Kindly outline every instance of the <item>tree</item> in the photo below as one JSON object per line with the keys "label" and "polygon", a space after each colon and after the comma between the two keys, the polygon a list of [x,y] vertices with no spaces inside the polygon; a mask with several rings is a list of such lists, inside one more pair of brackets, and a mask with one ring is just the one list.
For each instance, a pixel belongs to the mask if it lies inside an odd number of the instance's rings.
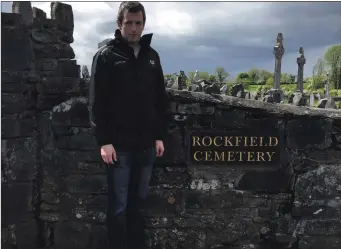
{"label": "tree", "polygon": [[262,69],[261,71],[260,69],[259,75],[260,79],[259,80],[263,82],[264,85],[270,77],[273,77],[273,73],[270,72],[266,70]]}
{"label": "tree", "polygon": [[314,90],[324,87],[324,83],[326,79],[325,76],[325,72],[326,64],[324,60],[320,58],[319,58],[313,68],[312,75],[312,87]]}
{"label": "tree", "polygon": [[292,81],[291,78],[290,74],[286,73],[282,73],[281,76],[281,80],[280,78],[281,83],[290,83]]}
{"label": "tree", "polygon": [[255,84],[260,80],[260,70],[256,68],[251,68],[248,72],[249,77],[254,85]]}
{"label": "tree", "polygon": [[324,56],[325,61],[328,66],[330,66],[332,65],[334,60],[335,60],[335,55],[336,57],[341,56],[341,44],[337,44],[339,45],[334,45],[330,46]]}
{"label": "tree", "polygon": [[340,55],[336,54],[334,54],[333,59],[330,66],[330,81],[332,85],[333,85],[335,89],[341,89],[341,53]]}
{"label": "tree", "polygon": [[217,78],[216,76],[217,81],[221,84],[225,83],[226,78],[229,76],[228,72],[225,71],[224,67],[216,67],[216,74]]}

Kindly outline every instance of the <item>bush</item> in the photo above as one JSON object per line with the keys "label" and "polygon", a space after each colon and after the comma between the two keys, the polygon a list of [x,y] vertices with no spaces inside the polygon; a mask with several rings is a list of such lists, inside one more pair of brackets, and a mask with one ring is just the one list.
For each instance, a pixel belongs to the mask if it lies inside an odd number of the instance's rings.
{"label": "bush", "polygon": [[330,90],[330,96],[337,97],[341,97],[341,89],[332,89],[334,90]]}

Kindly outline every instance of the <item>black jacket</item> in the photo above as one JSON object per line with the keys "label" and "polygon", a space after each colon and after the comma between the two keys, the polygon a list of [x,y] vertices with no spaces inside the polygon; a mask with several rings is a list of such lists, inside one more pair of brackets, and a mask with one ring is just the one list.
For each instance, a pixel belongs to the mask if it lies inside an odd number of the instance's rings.
{"label": "black jacket", "polygon": [[115,149],[122,150],[145,149],[155,147],[155,140],[163,140],[167,132],[166,110],[168,105],[164,82],[164,78],[159,56],[157,52],[150,46],[152,34],[148,34],[141,37],[140,44],[141,48],[137,58],[135,56],[133,50],[123,38],[119,30],[115,30],[115,38],[99,49],[93,59],[89,96],[90,110],[90,119],[99,146],[108,144],[112,144]]}

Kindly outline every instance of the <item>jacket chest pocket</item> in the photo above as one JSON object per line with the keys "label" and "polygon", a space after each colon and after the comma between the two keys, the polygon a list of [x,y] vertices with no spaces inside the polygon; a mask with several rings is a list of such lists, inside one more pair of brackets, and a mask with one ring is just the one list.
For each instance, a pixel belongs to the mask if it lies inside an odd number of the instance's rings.
{"label": "jacket chest pocket", "polygon": [[110,76],[112,80],[111,81],[113,82],[114,88],[121,90],[122,90],[127,87],[129,88],[133,79],[133,74],[132,72],[133,68],[130,61],[122,59],[122,60],[113,61],[111,65],[112,70]]}

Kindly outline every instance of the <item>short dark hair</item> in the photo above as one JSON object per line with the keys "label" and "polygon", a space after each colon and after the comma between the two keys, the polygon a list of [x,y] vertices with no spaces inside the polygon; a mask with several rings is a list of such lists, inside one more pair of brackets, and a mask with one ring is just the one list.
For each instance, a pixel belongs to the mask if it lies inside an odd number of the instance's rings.
{"label": "short dark hair", "polygon": [[146,15],[144,7],[140,2],[134,1],[125,1],[121,3],[118,12],[117,18],[120,24],[122,22],[124,15],[125,12],[138,13],[136,12],[142,11],[143,17],[143,22],[145,25],[146,19]]}

